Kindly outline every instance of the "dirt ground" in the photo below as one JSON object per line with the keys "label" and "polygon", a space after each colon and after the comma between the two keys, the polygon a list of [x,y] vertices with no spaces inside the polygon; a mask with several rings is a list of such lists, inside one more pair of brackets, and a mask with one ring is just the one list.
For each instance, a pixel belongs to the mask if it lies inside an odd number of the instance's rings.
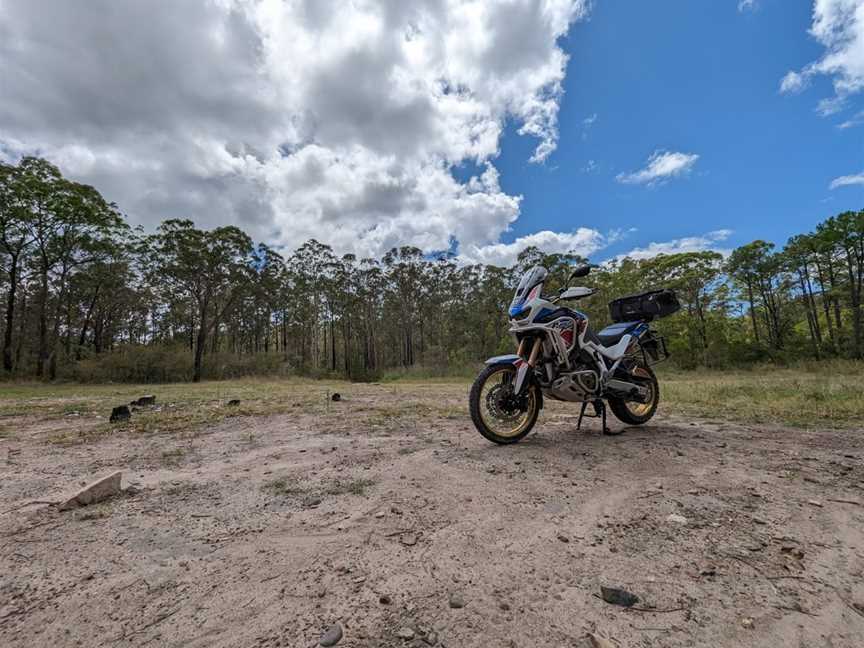
{"label": "dirt ground", "polygon": [[[603,437],[594,421],[576,431],[577,406],[548,402],[534,433],[515,447],[496,447],[478,436],[467,416],[465,384],[414,385],[345,385],[342,402],[307,407],[299,400],[292,414],[235,417],[182,433],[141,433],[125,429],[76,443],[57,443],[58,430],[97,424],[86,417],[47,421],[19,418],[15,434],[0,441],[0,646],[66,646],[317,646],[322,633],[338,622],[343,632],[339,647],[444,646],[448,648],[564,646],[606,646],[825,646],[864,647],[864,441],[859,430],[798,430],[668,418],[661,413],[650,425]],[[127,492],[104,503],[63,513],[47,503],[112,470],[123,470]],[[606,603],[598,597],[601,585],[625,588],[641,599],[632,609]]]}

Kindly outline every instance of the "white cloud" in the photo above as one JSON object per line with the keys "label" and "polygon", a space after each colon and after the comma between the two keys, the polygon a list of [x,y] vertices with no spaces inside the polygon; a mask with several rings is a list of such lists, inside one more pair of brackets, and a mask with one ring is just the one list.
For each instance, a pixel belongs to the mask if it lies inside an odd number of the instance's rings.
{"label": "white cloud", "polygon": [[650,186],[654,186],[673,178],[685,176],[690,172],[700,156],[696,154],[689,154],[657,150],[649,158],[645,168],[631,173],[622,173],[616,176],[617,181],[624,184],[644,184]]}
{"label": "white cloud", "polygon": [[821,100],[816,110],[824,116],[836,113],[844,107],[846,98],[864,89],[864,3],[860,0],[814,0],[813,17],[810,33],[827,50],[821,58],[805,66],[800,72],[790,71],[781,80],[780,92],[797,92],[806,87],[813,76],[822,75],[832,77],[835,97]]}
{"label": "white cloud", "polygon": [[460,246],[459,260],[466,263],[480,263],[508,267],[514,265],[520,252],[530,247],[536,247],[546,253],[573,253],[587,257],[603,248],[618,236],[617,232],[607,237],[596,230],[587,228],[579,228],[571,233],[558,233],[546,230],[518,238],[510,244],[499,243],[482,246]]}
{"label": "white cloud", "polygon": [[855,115],[851,118],[841,123],[836,126],[840,129],[848,129],[859,125],[864,123],[864,111],[860,111]]}
{"label": "white cloud", "polygon": [[618,255],[615,259],[620,260],[627,258],[638,260],[652,258],[662,254],[671,254],[712,250],[727,256],[732,251],[716,245],[726,240],[734,233],[726,228],[709,232],[700,236],[686,237],[663,242],[653,242],[644,247],[633,249],[626,253]]}
{"label": "white cloud", "polygon": [[[465,246],[493,245],[518,217],[521,197],[503,192],[494,166],[505,122],[513,120],[521,132],[539,139],[531,161],[543,162],[557,147],[558,117],[567,57],[557,42],[587,10],[588,0],[391,0],[347,2],[340,0],[202,0],[162,4],[157,12],[148,0],[91,0],[85,3],[37,3],[26,0],[0,0],[0,69],[3,75],[3,98],[0,102],[0,157],[37,153],[57,162],[66,174],[97,186],[136,222],[150,226],[167,217],[189,217],[205,227],[234,222],[267,242],[295,246],[312,237],[357,254],[379,254],[394,244],[413,244],[427,250],[446,249],[454,236]],[[482,169],[466,183],[456,180],[450,170],[465,161]]]}
{"label": "white cloud", "polygon": [[864,185],[864,171],[863,173],[838,177],[831,182],[829,188],[832,190],[845,186]]}
{"label": "white cloud", "polygon": [[790,71],[782,78],[780,85],[780,93],[797,93],[803,90],[809,83],[809,78],[795,71]]}
{"label": "white cloud", "polygon": [[756,0],[739,0],[737,7],[738,12],[754,11],[758,8],[758,4]]}

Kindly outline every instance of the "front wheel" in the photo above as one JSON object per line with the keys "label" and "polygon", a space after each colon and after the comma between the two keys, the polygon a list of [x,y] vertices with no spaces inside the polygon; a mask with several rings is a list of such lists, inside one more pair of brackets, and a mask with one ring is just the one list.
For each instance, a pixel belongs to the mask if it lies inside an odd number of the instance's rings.
{"label": "front wheel", "polygon": [[653,370],[649,367],[640,367],[636,370],[642,375],[635,375],[631,379],[648,390],[648,397],[645,403],[630,401],[615,397],[609,397],[608,402],[613,414],[622,422],[631,425],[640,425],[646,423],[655,415],[659,402],[659,384]]}
{"label": "front wheel", "polygon": [[539,414],[540,404],[540,397],[536,384],[529,384],[523,389],[523,394],[517,397],[513,392],[516,379],[516,366],[508,364],[487,366],[478,376],[471,388],[469,398],[469,407],[472,420],[481,435],[492,442],[500,444],[510,444],[518,442],[528,434],[535,424]]}

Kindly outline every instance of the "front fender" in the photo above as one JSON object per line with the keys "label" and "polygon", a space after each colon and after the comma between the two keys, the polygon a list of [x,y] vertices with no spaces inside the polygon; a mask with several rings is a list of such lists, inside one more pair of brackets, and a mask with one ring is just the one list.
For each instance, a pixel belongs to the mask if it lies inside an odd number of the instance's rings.
{"label": "front fender", "polygon": [[532,371],[527,371],[528,366],[520,356],[516,354],[509,354],[489,358],[485,362],[486,365],[501,365],[522,363],[526,374],[523,378],[537,385],[536,395],[539,400],[539,407],[543,409],[543,393]]}
{"label": "front fender", "polygon": [[486,365],[507,364],[516,364],[521,358],[516,354],[509,354],[507,355],[502,355],[489,358],[485,362]]}

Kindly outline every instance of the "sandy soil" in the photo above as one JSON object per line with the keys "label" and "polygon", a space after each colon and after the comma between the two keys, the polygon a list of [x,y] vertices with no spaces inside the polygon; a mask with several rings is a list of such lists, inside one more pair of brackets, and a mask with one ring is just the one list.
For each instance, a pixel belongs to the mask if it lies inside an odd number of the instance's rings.
{"label": "sandy soil", "polygon": [[[23,424],[13,439],[0,440],[0,646],[316,646],[322,633],[337,622],[345,633],[339,647],[428,646],[471,647],[589,646],[588,632],[608,646],[864,646],[864,440],[859,432],[779,429],[663,418],[613,437],[600,435],[594,422],[576,432],[574,406],[548,404],[534,433],[515,447],[497,447],[480,438],[467,419],[465,386],[441,385],[395,388],[371,385],[346,388],[343,401],[316,412],[258,418],[238,417],[186,435],[144,435],[121,431],[88,443],[61,445],[47,441],[65,422]],[[120,469],[132,490],[103,504],[67,512],[31,500],[54,500],[112,469]],[[633,609],[612,605],[598,598],[600,585],[623,587],[641,598]]]}

